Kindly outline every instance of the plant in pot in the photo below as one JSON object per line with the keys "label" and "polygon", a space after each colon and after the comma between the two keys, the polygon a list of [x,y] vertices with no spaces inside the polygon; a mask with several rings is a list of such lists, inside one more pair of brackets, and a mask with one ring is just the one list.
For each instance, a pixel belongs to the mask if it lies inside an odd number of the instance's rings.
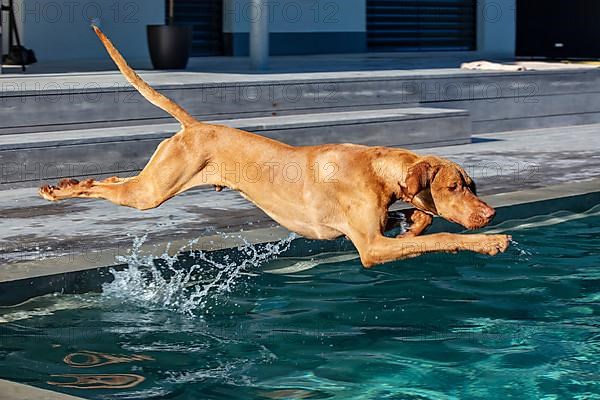
{"label": "plant in pot", "polygon": [[174,25],[174,4],[175,0],[168,0],[168,23],[165,25],[147,25],[147,35],[150,54],[154,69],[185,69],[189,59],[192,42],[192,26]]}

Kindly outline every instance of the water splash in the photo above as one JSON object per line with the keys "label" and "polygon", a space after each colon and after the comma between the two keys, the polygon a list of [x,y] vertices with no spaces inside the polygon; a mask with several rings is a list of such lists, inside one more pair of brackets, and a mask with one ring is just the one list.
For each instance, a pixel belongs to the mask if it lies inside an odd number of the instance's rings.
{"label": "water splash", "polygon": [[218,366],[210,368],[192,370],[188,371],[176,372],[167,371],[165,382],[175,384],[187,384],[201,382],[208,380],[216,381],[220,383],[225,383],[230,385],[243,386],[252,384],[252,378],[242,372],[249,368],[252,364],[251,360],[243,359],[233,361],[227,362],[217,361]]}
{"label": "water splash", "polygon": [[[170,245],[166,248],[163,254],[157,257],[152,254],[143,254],[141,248],[147,239],[147,235],[134,239],[132,248],[128,255],[117,257],[117,261],[129,265],[125,270],[109,269],[115,280],[103,285],[103,297],[152,308],[169,309],[190,316],[196,315],[197,312],[209,314],[222,295],[230,292],[251,269],[255,269],[265,262],[274,258],[287,250],[297,235],[291,234],[287,238],[274,243],[269,243],[258,246],[252,244],[242,237],[244,244],[236,249],[242,256],[241,260],[231,262],[227,255],[220,261],[214,260],[209,253],[200,251],[194,252],[194,264],[188,268],[181,268],[177,263],[182,252],[191,251],[199,239],[192,240],[173,255],[169,255]],[[231,235],[220,234],[225,238],[231,238]],[[156,261],[163,265],[158,267]]]}
{"label": "water splash", "polygon": [[522,247],[516,240],[512,239],[510,239],[510,243],[512,248],[517,252],[519,261],[531,261],[532,256],[533,258],[533,253],[527,249]]}
{"label": "water splash", "polygon": [[405,215],[404,211],[400,210],[394,211],[388,211],[388,221],[393,222],[396,227],[397,232],[395,232],[395,235],[400,235],[408,232],[411,226],[408,222]]}

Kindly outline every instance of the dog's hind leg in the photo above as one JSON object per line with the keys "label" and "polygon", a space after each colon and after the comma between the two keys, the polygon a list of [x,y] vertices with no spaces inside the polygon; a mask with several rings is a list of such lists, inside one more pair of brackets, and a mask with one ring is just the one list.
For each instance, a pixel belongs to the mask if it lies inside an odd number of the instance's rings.
{"label": "dog's hind leg", "polygon": [[58,186],[43,186],[38,193],[47,200],[54,201],[70,198],[99,198],[106,199],[114,203],[143,210],[155,208],[170,198],[195,185],[189,184],[205,166],[207,158],[202,152],[190,152],[190,146],[199,146],[195,141],[200,140],[196,135],[187,135],[182,131],[174,136],[161,142],[151,159],[139,175],[129,178],[112,177],[101,181],[90,179],[81,182],[73,179],[65,179],[59,182]]}

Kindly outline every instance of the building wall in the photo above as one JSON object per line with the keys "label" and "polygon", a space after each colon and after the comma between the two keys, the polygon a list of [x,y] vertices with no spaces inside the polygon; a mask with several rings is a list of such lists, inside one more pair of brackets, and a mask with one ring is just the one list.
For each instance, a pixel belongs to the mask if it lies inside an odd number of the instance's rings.
{"label": "building wall", "polygon": [[[89,28],[89,20],[100,15],[103,27],[128,59],[149,59],[145,25],[150,24],[160,24],[164,22],[164,0],[15,0],[20,31],[23,43],[34,50],[40,62],[73,59],[104,59],[105,55],[100,44]],[[366,0],[268,0],[272,55],[293,54],[338,53],[366,52]],[[478,50],[473,57],[514,57],[516,37],[516,0],[478,0]],[[223,31],[227,54],[239,56],[247,55],[250,22],[254,18],[264,17],[265,13],[254,9],[248,0],[223,0]],[[3,35],[5,51],[7,35]]]}
{"label": "building wall", "polygon": [[366,52],[366,0],[267,0],[265,10],[258,10],[253,7],[250,0],[224,0],[223,15],[223,27],[227,53],[234,55],[247,55],[250,23],[254,18],[269,18],[271,55],[293,54]]}
{"label": "building wall", "polygon": [[[366,52],[366,0],[267,0],[271,35],[271,55],[292,54]],[[516,40],[516,0],[478,0],[477,56],[486,57],[514,57]],[[224,0],[223,23],[227,53],[234,55],[248,55],[248,36],[250,21],[255,18],[264,16],[264,9],[260,13],[252,7],[250,0]]]}
{"label": "building wall", "polygon": [[134,59],[145,59],[149,57],[146,36],[146,24],[163,24],[165,19],[164,0],[129,0],[125,1],[109,0],[15,0],[16,11],[19,28],[24,45],[34,50],[39,62],[75,59],[105,59],[106,55],[99,41],[90,28],[90,19],[100,17],[103,28],[127,58]]}

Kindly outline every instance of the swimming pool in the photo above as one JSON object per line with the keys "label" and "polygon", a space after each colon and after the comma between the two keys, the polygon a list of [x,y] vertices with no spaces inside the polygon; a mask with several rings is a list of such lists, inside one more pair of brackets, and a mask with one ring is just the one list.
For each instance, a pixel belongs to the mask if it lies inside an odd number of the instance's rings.
{"label": "swimming pool", "polygon": [[[600,206],[582,215],[564,212],[522,221],[508,221],[489,230],[508,230],[517,243],[507,253],[494,258],[467,253],[430,255],[364,270],[353,253],[327,254],[305,259],[264,260],[288,247],[287,241],[261,252],[248,247],[246,263],[219,261],[230,266],[180,275],[176,269],[147,281],[138,266],[148,261],[136,256],[129,260],[133,270],[116,273],[115,281],[105,286],[103,294],[44,296],[17,307],[0,309],[0,377],[92,399],[454,399],[600,399]],[[107,379],[129,387],[120,389],[64,387],[77,378],[72,375],[87,376],[87,386],[103,385]]]}

